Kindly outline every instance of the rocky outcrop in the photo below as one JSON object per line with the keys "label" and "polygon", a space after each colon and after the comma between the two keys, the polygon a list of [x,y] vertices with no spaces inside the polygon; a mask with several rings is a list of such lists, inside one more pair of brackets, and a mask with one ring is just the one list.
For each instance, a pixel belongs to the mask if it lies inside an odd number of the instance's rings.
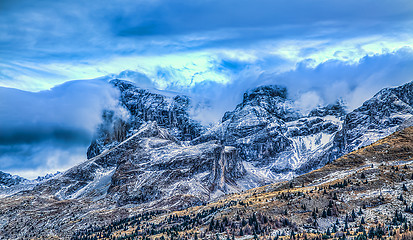
{"label": "rocky outcrop", "polygon": [[243,161],[249,162],[256,171],[260,171],[263,176],[275,179],[282,178],[293,172],[314,156],[325,149],[329,142],[340,128],[341,124],[341,119],[344,114],[344,107],[339,103],[334,104],[313,110],[308,116],[303,116],[300,112],[300,108],[292,101],[287,98],[287,89],[280,86],[262,86],[246,92],[242,102],[231,112],[227,112],[219,125],[212,128],[191,142],[193,145],[212,140],[220,140],[224,145],[235,147]]}
{"label": "rocky outcrop", "polygon": [[28,180],[19,176],[15,175],[11,175],[11,174],[0,171],[0,189],[4,188],[8,188],[13,186],[18,185],[22,183],[28,182]]}
{"label": "rocky outcrop", "polygon": [[332,151],[337,155],[331,155],[329,160],[333,160],[343,155],[361,147],[368,145],[395,132],[397,128],[404,125],[408,126],[413,116],[413,81],[402,86],[394,88],[386,88],[377,93],[374,97],[364,102],[362,106],[347,114],[344,120],[342,130],[338,132],[334,140],[334,145]]}
{"label": "rocky outcrop", "polygon": [[166,129],[161,127],[153,120],[145,123],[130,137],[113,148],[105,151],[84,163],[69,170],[60,176],[37,186],[33,190],[42,195],[54,195],[60,199],[74,199],[85,198],[100,199],[104,198],[106,203],[118,206],[142,204],[157,205],[167,200],[166,208],[173,206],[177,208],[191,205],[204,203],[217,196],[246,189],[248,188],[237,182],[248,177],[241,161],[235,148],[224,146],[215,141],[203,143],[195,146],[183,144],[178,140]]}
{"label": "rocky outcrop", "polygon": [[99,127],[95,138],[89,148],[87,154],[88,159],[96,156],[103,151],[118,144],[122,141],[135,130],[137,130],[144,123],[150,121],[154,121],[160,126],[166,129],[175,137],[180,141],[191,140],[197,137],[203,132],[204,128],[200,123],[194,120],[189,117],[190,100],[187,96],[179,95],[172,97],[165,96],[160,94],[150,92],[147,90],[141,89],[129,82],[116,79],[109,82],[120,91],[120,107],[125,108],[130,115],[128,119],[123,119],[114,115],[114,111],[105,111],[102,116],[103,122]]}

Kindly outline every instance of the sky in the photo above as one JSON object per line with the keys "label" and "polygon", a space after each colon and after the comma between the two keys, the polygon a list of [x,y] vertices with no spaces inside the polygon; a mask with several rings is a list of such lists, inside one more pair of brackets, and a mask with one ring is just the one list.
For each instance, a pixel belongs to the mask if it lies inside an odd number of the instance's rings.
{"label": "sky", "polygon": [[193,98],[206,100],[211,106],[207,114],[202,113],[195,117],[204,122],[216,122],[225,111],[233,109],[240,100],[245,90],[264,84],[278,84],[287,86],[290,98],[302,105],[303,111],[341,99],[345,100],[350,110],[356,108],[382,88],[400,85],[413,80],[413,0],[349,0],[345,1],[327,0],[254,0],[201,0],[197,1],[171,0],[121,0],[117,1],[39,0],[0,0],[0,170],[30,178],[51,172],[63,170],[86,159],[86,150],[101,119],[101,111],[106,108],[117,109],[117,93],[106,80],[117,77],[133,81],[141,87],[187,94]]}

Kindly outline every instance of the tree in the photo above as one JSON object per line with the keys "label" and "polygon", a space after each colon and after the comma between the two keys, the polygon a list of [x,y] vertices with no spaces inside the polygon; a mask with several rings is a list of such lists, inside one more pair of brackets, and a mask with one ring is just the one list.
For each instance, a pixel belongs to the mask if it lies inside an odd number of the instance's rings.
{"label": "tree", "polygon": [[209,231],[213,231],[214,229],[214,219],[211,219],[209,227]]}
{"label": "tree", "polygon": [[348,217],[346,217],[345,226],[344,227],[344,231],[347,231],[348,229]]}
{"label": "tree", "polygon": [[322,217],[325,218],[327,218],[327,213],[325,209],[324,209],[322,213]]}
{"label": "tree", "polygon": [[353,208],[352,212],[351,217],[352,215],[353,222],[357,217],[354,210]]}
{"label": "tree", "polygon": [[332,216],[332,212],[331,208],[328,208],[327,211],[327,216]]}
{"label": "tree", "polygon": [[408,190],[405,184],[403,182],[403,188],[402,186],[403,191],[408,191]]}

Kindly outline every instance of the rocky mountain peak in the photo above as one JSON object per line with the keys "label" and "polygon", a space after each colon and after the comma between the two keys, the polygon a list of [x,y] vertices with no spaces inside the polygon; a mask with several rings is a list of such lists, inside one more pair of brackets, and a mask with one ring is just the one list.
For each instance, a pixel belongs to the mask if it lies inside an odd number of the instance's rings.
{"label": "rocky mountain peak", "polygon": [[346,108],[343,102],[341,101],[336,101],[336,102],[332,104],[328,104],[327,106],[321,107],[316,108],[310,111],[309,116],[310,117],[324,117],[329,115],[333,116],[340,117],[344,116],[346,113]]}
{"label": "rocky mountain peak", "polygon": [[234,117],[240,117],[245,118],[246,115],[253,115],[259,118],[267,119],[270,118],[276,118],[283,121],[290,121],[298,119],[301,116],[298,110],[294,105],[294,104],[291,100],[287,99],[287,90],[285,87],[277,85],[265,85],[249,90],[244,93],[243,101],[238,105],[234,111],[228,112],[225,113],[222,119],[222,122]]}
{"label": "rocky mountain peak", "polygon": [[114,117],[114,113],[110,111],[104,111],[102,116],[103,122],[98,128],[96,136],[89,148],[87,154],[89,159],[100,154],[104,150],[115,146],[132,134],[144,124],[148,122],[152,122],[161,127],[167,129],[170,135],[174,138],[180,141],[191,140],[199,136],[205,129],[199,122],[192,119],[189,114],[191,102],[189,97],[183,95],[169,96],[151,92],[147,90],[139,88],[132,83],[124,80],[114,79],[109,82],[120,91],[120,106],[126,109],[130,116],[127,120],[121,119]]}
{"label": "rocky mountain peak", "polygon": [[287,98],[287,88],[283,86],[275,85],[265,85],[255,88],[251,89],[244,93],[243,102],[246,102],[254,99],[260,97],[279,97],[285,99]]}
{"label": "rocky mountain peak", "polygon": [[410,82],[405,84],[401,86],[392,88],[385,88],[378,92],[372,99],[381,99],[382,101],[393,100],[396,98],[410,106],[413,106],[413,81]]}

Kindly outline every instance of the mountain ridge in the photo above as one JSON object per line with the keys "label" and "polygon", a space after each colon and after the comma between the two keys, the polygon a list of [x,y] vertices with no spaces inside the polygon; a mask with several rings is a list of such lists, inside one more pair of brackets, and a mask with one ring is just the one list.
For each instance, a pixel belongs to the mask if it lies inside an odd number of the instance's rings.
{"label": "mountain ridge", "polygon": [[[288,100],[285,88],[265,86],[250,90],[242,102],[217,125],[207,130],[191,119],[188,110],[190,100],[185,97],[167,97],[149,93],[118,80],[114,82],[125,88],[124,99],[121,106],[130,111],[129,119],[124,119],[112,112],[104,112],[104,121],[99,128],[101,132],[92,143],[97,149],[88,160],[66,171],[39,183],[2,197],[1,225],[5,230],[0,235],[6,236],[58,236],[71,239],[71,234],[63,233],[68,229],[85,229],[95,224],[102,226],[129,216],[135,212],[184,210],[194,206],[202,206],[220,199],[225,199],[228,194],[240,194],[263,189],[267,191],[282,191],[304,184],[313,184],[303,180],[314,174],[313,179],[321,179],[316,185],[325,184],[323,177],[336,178],[348,170],[337,168],[328,175],[319,175],[320,169],[304,175],[300,175],[318,167],[328,168],[347,158],[352,160],[350,167],[363,159],[349,157],[338,157],[353,148],[361,148],[377,138],[410,125],[412,112],[409,98],[402,95],[411,93],[412,84],[396,88],[384,89],[359,108],[345,115],[343,106],[339,103],[315,109],[306,116],[300,115],[292,101]],[[43,233],[26,228],[35,219],[43,219],[35,224],[38,229],[49,229]],[[142,96],[147,97],[144,102],[136,100]],[[44,217],[39,209],[48,209]],[[288,182],[276,183],[286,179],[293,179]],[[405,152],[410,153],[411,148],[404,148]],[[16,227],[24,231],[15,232]],[[382,151],[382,147],[373,150]],[[361,141],[351,145],[355,141]]]}

